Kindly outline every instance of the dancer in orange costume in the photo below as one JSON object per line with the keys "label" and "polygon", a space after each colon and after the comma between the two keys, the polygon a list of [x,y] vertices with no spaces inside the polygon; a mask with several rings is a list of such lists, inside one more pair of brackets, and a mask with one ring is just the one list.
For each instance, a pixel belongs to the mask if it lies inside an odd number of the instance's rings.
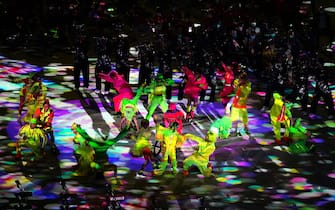
{"label": "dancer in orange costume", "polygon": [[237,79],[234,80],[235,92],[235,96],[234,96],[232,105],[231,114],[232,127],[236,129],[236,134],[238,131],[238,121],[241,120],[244,126],[244,130],[247,134],[249,133],[248,124],[248,120],[247,101],[248,97],[251,91],[251,83],[248,79],[247,77],[247,73],[243,72]]}

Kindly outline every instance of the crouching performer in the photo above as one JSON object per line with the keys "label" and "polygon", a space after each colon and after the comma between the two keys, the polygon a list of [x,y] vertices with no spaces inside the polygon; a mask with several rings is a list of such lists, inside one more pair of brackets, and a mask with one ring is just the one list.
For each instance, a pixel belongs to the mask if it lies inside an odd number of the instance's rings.
{"label": "crouching performer", "polygon": [[310,150],[314,148],[314,145],[307,145],[307,140],[310,136],[310,134],[307,130],[307,129],[302,126],[301,123],[301,118],[297,118],[299,119],[296,119],[294,125],[289,128],[289,136],[290,140],[288,148],[288,152],[292,154],[297,154],[309,152]]}
{"label": "crouching performer", "polygon": [[200,171],[200,173],[206,177],[210,177],[212,173],[212,167],[209,161],[210,156],[214,153],[215,149],[216,149],[215,144],[217,137],[218,132],[217,128],[212,127],[208,132],[204,140],[203,138],[202,138],[192,134],[185,134],[185,139],[190,139],[196,142],[197,142],[197,146],[193,154],[186,158],[183,162],[183,175],[186,176],[189,174],[189,168],[192,166],[196,166]]}
{"label": "crouching performer", "polygon": [[231,128],[232,128],[232,122],[230,118],[231,117],[225,116],[221,118],[216,120],[211,124],[210,129],[211,130],[215,129],[216,130],[218,131],[218,138],[223,139],[227,139],[229,137]]}
{"label": "crouching performer", "polygon": [[122,116],[119,127],[121,129],[125,127],[128,129],[132,126],[131,125],[132,121],[135,125],[137,133],[139,131],[139,127],[138,122],[136,116],[138,109],[137,105],[140,98],[143,92],[143,88],[145,84],[139,88],[136,93],[135,97],[131,99],[125,98],[121,100],[121,109],[120,109]]}
{"label": "crouching performer", "polygon": [[18,133],[19,138],[16,144],[16,158],[19,159],[23,156],[22,155],[21,151],[23,146],[25,146],[31,149],[34,156],[32,159],[33,160],[42,158],[44,149],[47,142],[47,137],[44,132],[43,129],[37,127],[37,122],[35,118],[31,118],[29,124],[25,124],[25,125],[21,127]]}
{"label": "crouching performer", "polygon": [[[107,150],[112,146],[119,140],[123,138],[127,135],[128,131],[127,129],[122,130],[115,138],[111,139],[107,139],[108,137],[104,137],[100,140],[91,138],[85,130],[81,128],[80,124],[73,123],[71,128],[75,135],[74,140],[74,154],[78,164],[78,168],[77,173],[79,175],[87,175],[92,172],[99,172],[103,170],[103,168],[108,162]],[[117,168],[115,165],[112,165],[114,172],[115,177],[117,173]]]}

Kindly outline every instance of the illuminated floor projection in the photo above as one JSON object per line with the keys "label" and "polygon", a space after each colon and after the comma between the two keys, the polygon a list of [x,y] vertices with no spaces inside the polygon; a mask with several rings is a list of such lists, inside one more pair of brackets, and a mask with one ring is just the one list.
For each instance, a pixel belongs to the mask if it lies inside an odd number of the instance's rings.
{"label": "illuminated floor projection", "polygon": [[[113,93],[106,95],[98,94],[91,90],[76,92],[73,88],[72,66],[65,66],[59,63],[43,67],[35,66],[22,61],[1,57],[0,64],[0,209],[24,209],[26,205],[36,209],[105,209],[111,205],[119,205],[125,209],[283,209],[335,209],[335,175],[334,160],[335,122],[327,119],[321,103],[319,114],[314,119],[302,118],[302,124],[311,134],[307,144],[313,147],[311,151],[299,154],[289,154],[287,145],[274,145],[274,139],[267,112],[260,111],[264,93],[256,80],[252,79],[253,87],[251,96],[248,102],[250,135],[234,136],[216,141],[216,150],[210,159],[213,169],[213,176],[205,177],[195,168],[191,168],[188,177],[182,174],[183,160],[194,152],[196,143],[190,140],[186,141],[181,148],[177,149],[178,173],[173,174],[169,167],[162,176],[152,176],[152,166],[149,164],[144,175],[136,175],[145,159],[130,155],[130,149],[135,143],[128,134],[107,150],[108,161],[100,172],[87,176],[77,176],[75,169],[77,163],[73,151],[73,133],[70,126],[77,122],[92,137],[101,140],[103,136],[115,137],[120,133],[119,126],[120,118],[111,107]],[[53,124],[56,145],[60,154],[47,152],[42,159],[33,161],[29,159],[30,149],[23,150],[24,159],[16,160],[16,143],[20,126],[18,122],[19,91],[23,84],[22,81],[30,72],[44,70],[43,81],[48,89],[47,96],[55,113]],[[193,121],[184,124],[183,133],[191,133],[203,138],[213,122],[224,115],[224,107],[218,102],[202,101],[197,110]],[[177,103],[177,108],[185,112],[186,99],[178,101],[177,95],[177,86],[173,86],[172,101]],[[140,120],[146,116],[147,112],[145,103],[142,97],[138,103],[139,111],[136,117]],[[130,82],[136,91],[137,68],[133,68],[131,72]],[[90,89],[95,88],[94,68],[92,63],[90,75]],[[302,116],[298,104],[291,108],[295,119]],[[154,121],[150,118],[150,126],[155,126]],[[158,109],[155,113],[162,116],[162,112]],[[334,86],[330,86],[334,92]]]}

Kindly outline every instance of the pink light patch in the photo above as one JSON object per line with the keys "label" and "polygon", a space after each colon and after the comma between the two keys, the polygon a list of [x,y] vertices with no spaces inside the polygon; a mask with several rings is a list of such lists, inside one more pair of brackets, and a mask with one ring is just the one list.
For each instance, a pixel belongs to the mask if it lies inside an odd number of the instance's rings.
{"label": "pink light patch", "polygon": [[258,91],[260,92],[256,92],[256,96],[257,95],[265,97],[266,96],[266,92],[264,92]]}
{"label": "pink light patch", "polygon": [[306,182],[306,178],[300,177],[295,177],[291,179],[290,182],[293,183],[305,183]]}

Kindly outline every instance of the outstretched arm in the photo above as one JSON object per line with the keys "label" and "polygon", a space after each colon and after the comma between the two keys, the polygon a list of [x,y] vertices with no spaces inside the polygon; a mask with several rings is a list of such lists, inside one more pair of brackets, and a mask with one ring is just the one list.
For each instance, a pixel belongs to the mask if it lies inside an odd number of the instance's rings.
{"label": "outstretched arm", "polygon": [[204,139],[200,137],[193,134],[188,133],[184,135],[185,139],[190,139],[195,141],[199,143],[202,142],[204,142]]}

